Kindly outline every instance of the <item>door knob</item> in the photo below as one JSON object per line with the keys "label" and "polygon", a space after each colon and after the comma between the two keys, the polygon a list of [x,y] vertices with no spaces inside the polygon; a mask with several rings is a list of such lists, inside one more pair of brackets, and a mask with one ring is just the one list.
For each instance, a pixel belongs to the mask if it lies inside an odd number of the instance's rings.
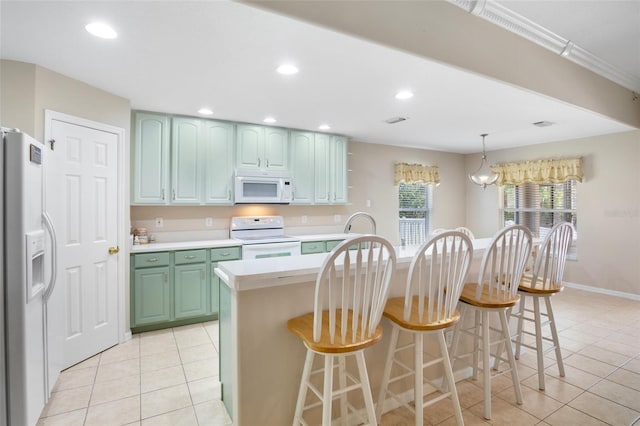
{"label": "door knob", "polygon": [[119,251],[119,246],[115,246],[117,247],[109,247],[108,252],[110,255],[117,254]]}

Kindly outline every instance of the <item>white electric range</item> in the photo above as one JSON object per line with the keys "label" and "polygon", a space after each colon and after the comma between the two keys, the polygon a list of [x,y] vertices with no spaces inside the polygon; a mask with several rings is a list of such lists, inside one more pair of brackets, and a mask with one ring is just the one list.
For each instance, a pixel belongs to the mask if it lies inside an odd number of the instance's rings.
{"label": "white electric range", "polygon": [[299,238],[288,236],[284,234],[284,220],[282,216],[248,216],[244,217],[232,217],[230,229],[230,238],[238,240],[242,243],[242,259],[254,259],[278,257],[291,256],[297,256],[301,254],[301,242]]}

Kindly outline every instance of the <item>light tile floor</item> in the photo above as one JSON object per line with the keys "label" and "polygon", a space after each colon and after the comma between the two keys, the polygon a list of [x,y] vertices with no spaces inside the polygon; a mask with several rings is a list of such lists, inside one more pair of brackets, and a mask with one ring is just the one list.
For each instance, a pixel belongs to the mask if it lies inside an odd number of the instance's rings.
{"label": "light tile floor", "polygon": [[102,426],[119,425],[140,425],[195,426],[230,425],[231,421],[221,401],[218,368],[218,330],[217,321],[137,334],[130,341],[107,350],[62,372],[38,425],[98,425]]}
{"label": "light tile floor", "polygon": [[[640,419],[640,301],[636,301],[593,293],[565,287],[565,291],[552,298],[565,367],[565,377],[560,377],[553,352],[549,352],[545,358],[545,391],[538,391],[537,364],[535,352],[529,351],[521,355],[518,365],[524,403],[517,406],[510,376],[502,376],[492,380],[492,420],[488,421],[483,418],[482,383],[471,379],[463,380],[457,383],[457,389],[463,410],[463,417],[466,425],[549,425],[556,426],[579,425],[613,425],[628,426]],[[456,425],[450,400],[446,399],[424,409],[425,425]],[[398,409],[383,416],[382,426],[402,426],[413,425],[413,416],[405,409]]]}
{"label": "light tile floor", "polygon": [[[457,386],[466,425],[631,425],[640,415],[640,302],[568,288],[553,298],[567,376],[560,378],[551,352],[546,358],[546,391],[538,391],[535,353],[525,352],[518,362],[524,400],[524,405],[516,405],[512,385],[508,377],[499,377],[492,382],[492,421],[484,421],[481,383],[469,379],[458,382]],[[38,425],[200,425],[215,426],[232,424],[220,400],[218,380],[218,331],[216,322],[200,324],[134,335],[131,341],[114,347],[63,372]],[[450,400],[446,399],[425,410],[425,425],[456,425]],[[406,426],[414,424],[411,415],[402,408],[383,415],[382,426]]]}

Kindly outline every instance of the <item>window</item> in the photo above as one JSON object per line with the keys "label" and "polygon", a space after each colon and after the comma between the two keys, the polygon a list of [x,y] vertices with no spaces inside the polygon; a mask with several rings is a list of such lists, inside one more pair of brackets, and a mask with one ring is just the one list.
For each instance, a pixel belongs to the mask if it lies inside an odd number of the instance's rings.
{"label": "window", "polygon": [[401,243],[408,245],[420,245],[425,241],[430,232],[430,214],[432,206],[432,185],[420,183],[399,183],[399,222]]}
{"label": "window", "polygon": [[[544,238],[554,225],[561,222],[571,222],[577,231],[577,221],[576,194],[577,180],[569,180],[562,183],[535,184],[529,183],[518,185],[509,184],[502,187],[502,208],[504,225],[519,224],[526,226],[532,233],[534,237]],[[570,248],[569,257],[575,259],[575,242],[578,236],[574,234],[574,242]]]}

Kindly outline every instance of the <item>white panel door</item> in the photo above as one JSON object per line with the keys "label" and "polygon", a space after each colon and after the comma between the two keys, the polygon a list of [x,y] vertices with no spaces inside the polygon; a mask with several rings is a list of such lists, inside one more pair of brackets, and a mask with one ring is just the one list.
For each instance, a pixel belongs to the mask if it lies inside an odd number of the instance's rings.
{"label": "white panel door", "polygon": [[55,141],[53,151],[47,146],[49,161],[54,164],[47,171],[47,208],[57,229],[58,249],[58,280],[52,302],[61,304],[64,320],[61,332],[64,340],[63,361],[64,367],[72,365],[118,343],[118,254],[109,254],[109,248],[117,246],[118,204],[118,138],[116,134],[56,120],[51,123],[52,137]]}

